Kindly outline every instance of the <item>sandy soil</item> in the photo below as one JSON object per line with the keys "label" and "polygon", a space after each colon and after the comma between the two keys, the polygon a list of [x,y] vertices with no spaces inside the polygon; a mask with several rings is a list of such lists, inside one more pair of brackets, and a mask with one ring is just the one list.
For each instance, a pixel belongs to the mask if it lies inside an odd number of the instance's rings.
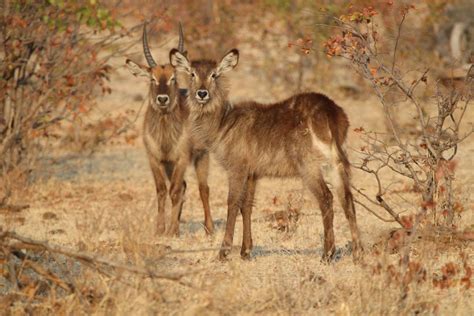
{"label": "sandy soil", "polygon": [[[0,215],[7,227],[25,235],[73,248],[97,253],[106,257],[155,268],[161,271],[199,271],[185,279],[188,285],[130,277],[131,286],[88,272],[94,283],[113,301],[113,308],[106,304],[90,311],[97,313],[142,314],[245,314],[261,312],[267,314],[388,314],[409,313],[474,314],[473,291],[459,287],[443,290],[432,287],[430,282],[413,284],[408,298],[400,302],[400,287],[388,282],[385,276],[374,274],[371,267],[380,262],[384,267],[398,261],[399,255],[385,253],[377,257],[369,256],[365,265],[354,265],[349,250],[350,231],[340,206],[336,203],[335,231],[339,257],[334,264],[327,265],[320,262],[323,229],[320,212],[313,198],[298,180],[265,179],[259,184],[253,215],[253,235],[255,248],[250,261],[241,261],[238,248],[233,250],[229,262],[221,263],[215,259],[224,231],[226,212],[227,181],[226,172],[213,162],[209,179],[212,213],[217,230],[213,237],[206,237],[202,224],[203,216],[194,171],[187,170],[188,189],[178,239],[155,236],[156,202],[151,174],[142,144],[139,140],[134,146],[108,146],[92,156],[79,156],[66,160],[60,155],[54,157],[55,164],[46,163],[41,171],[52,177],[35,183],[24,197],[30,208],[9,216]],[[132,77],[123,67],[119,67],[112,79],[113,94],[99,101],[102,111],[122,111],[128,108],[138,110],[143,102],[137,100],[146,95],[146,82]],[[474,224],[473,208],[474,198],[470,195],[474,182],[472,171],[474,143],[472,137],[460,147],[456,188],[466,209],[458,223],[461,229]],[[459,262],[459,252],[464,251],[474,261],[473,244],[459,243],[442,247],[427,241],[416,244],[415,257],[424,263],[430,277],[449,261]],[[332,95],[347,111],[353,127],[363,126],[366,130],[383,128],[383,117],[376,100],[372,98],[355,100]],[[249,69],[244,53],[238,71],[231,75],[232,100],[257,98],[275,100],[288,95],[270,95],[272,82],[244,79]],[[358,220],[364,243],[368,251],[397,224],[383,222],[359,207]],[[275,222],[267,218],[269,214],[287,209],[289,203],[300,210],[299,220],[286,233],[275,229]],[[375,186],[368,176],[354,171],[353,184],[373,194]],[[407,203],[395,196],[388,196],[391,201],[398,201],[408,212],[414,209],[415,195],[406,194]],[[360,147],[358,135],[351,130],[348,142],[350,147]],[[235,246],[241,243],[241,218],[238,219]],[[352,160],[356,159],[355,154],[349,150]],[[474,118],[472,110],[467,121]],[[116,60],[116,67],[124,61]],[[403,187],[407,182],[396,184]],[[319,91],[325,87],[314,87]]]}

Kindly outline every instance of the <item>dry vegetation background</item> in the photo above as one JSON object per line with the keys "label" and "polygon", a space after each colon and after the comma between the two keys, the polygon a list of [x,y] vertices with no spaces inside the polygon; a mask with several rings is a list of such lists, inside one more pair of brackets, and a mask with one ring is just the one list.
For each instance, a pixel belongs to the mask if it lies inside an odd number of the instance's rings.
{"label": "dry vegetation background", "polygon": [[[211,209],[216,228],[215,236],[206,237],[202,223],[203,215],[196,181],[192,169],[187,175],[188,189],[178,238],[157,237],[155,233],[156,205],[154,184],[141,140],[141,127],[147,95],[147,82],[133,77],[123,65],[126,58],[143,61],[140,39],[142,20],[151,20],[149,36],[153,53],[158,63],[168,63],[167,53],[177,44],[177,21],[183,21],[186,47],[191,57],[218,56],[234,46],[242,53],[237,69],[229,75],[232,101],[251,99],[267,102],[283,99],[298,91],[311,90],[326,93],[347,111],[351,124],[347,144],[349,156],[354,164],[361,163],[361,149],[366,145],[360,131],[387,132],[387,120],[380,102],[370,85],[343,58],[327,57],[322,44],[336,32],[326,25],[351,8],[345,1],[224,1],[124,1],[103,3],[111,17],[121,22],[117,36],[96,54],[107,63],[105,88],[89,87],[86,103],[77,102],[76,115],[53,122],[45,132],[35,138],[35,157],[24,167],[4,166],[1,193],[6,196],[0,209],[0,235],[3,241],[0,256],[0,314],[36,313],[93,314],[173,314],[196,315],[233,314],[433,314],[472,315],[474,311],[474,292],[472,286],[474,212],[472,158],[474,154],[474,140],[471,136],[458,145],[452,188],[458,204],[453,222],[443,226],[431,218],[417,226],[417,232],[409,235],[382,208],[372,207],[386,222],[356,204],[358,221],[366,251],[364,263],[354,265],[350,252],[350,232],[342,211],[337,202],[335,207],[336,261],[330,264],[321,263],[323,227],[318,205],[298,180],[264,179],[258,186],[252,221],[254,248],[251,261],[241,261],[236,248],[227,263],[216,260],[226,219],[227,178],[224,170],[213,161],[209,180]],[[451,7],[469,5],[469,1],[411,1],[415,6],[407,17],[400,38],[397,59],[404,69],[421,70],[423,64],[432,68],[419,94],[426,112],[432,111],[434,84],[441,74],[458,65],[446,53],[446,43],[433,30],[443,33],[452,23],[447,13]],[[383,197],[406,220],[412,220],[423,204],[420,195],[408,179],[387,172],[381,175],[388,187]],[[355,1],[355,7],[375,6],[377,24],[387,43],[394,43],[400,18],[398,1]],[[400,102],[394,110],[403,132],[416,138],[420,133],[416,117],[404,102]],[[354,169],[352,185],[374,199],[378,189],[371,174]],[[45,247],[20,238],[29,238],[73,251],[73,255]],[[469,132],[474,114],[472,107],[465,112],[462,132]],[[9,246],[20,242],[21,254],[12,255]],[[240,245],[241,225],[238,221],[235,245]],[[101,41],[99,30],[91,35],[91,41]],[[74,59],[75,65],[80,68],[84,60]],[[99,25],[106,32],[111,25]],[[387,134],[386,144],[393,142]],[[19,234],[7,236],[6,231]]]}

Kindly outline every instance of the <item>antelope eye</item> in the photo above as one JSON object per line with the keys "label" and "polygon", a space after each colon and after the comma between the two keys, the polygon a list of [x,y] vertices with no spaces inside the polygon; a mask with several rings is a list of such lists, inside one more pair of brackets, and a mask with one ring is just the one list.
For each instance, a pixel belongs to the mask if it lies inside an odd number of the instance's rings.
{"label": "antelope eye", "polygon": [[211,76],[212,79],[216,79],[217,78],[217,74],[216,73],[212,73]]}
{"label": "antelope eye", "polygon": [[196,77],[196,75],[193,71],[193,73],[191,73],[191,77],[194,78]]}

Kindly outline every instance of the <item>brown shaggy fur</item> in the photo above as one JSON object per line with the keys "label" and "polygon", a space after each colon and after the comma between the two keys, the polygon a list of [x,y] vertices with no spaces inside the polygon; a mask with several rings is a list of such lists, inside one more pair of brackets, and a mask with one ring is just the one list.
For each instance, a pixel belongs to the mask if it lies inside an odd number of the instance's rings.
{"label": "brown shaggy fur", "polygon": [[[179,219],[181,212],[183,201],[182,199],[177,206],[177,211],[172,213],[170,224],[166,229],[165,220],[165,204],[167,193],[167,187],[166,182],[170,180],[180,153],[177,148],[177,144],[182,136],[184,125],[189,116],[189,111],[185,104],[185,97],[181,95],[175,76],[174,69],[169,65],[159,65],[152,68],[134,63],[127,59],[127,64],[135,75],[140,74],[150,77],[149,104],[145,114],[143,129],[143,139],[154,178],[157,196],[158,208],[157,230],[158,234],[178,235],[179,231]],[[200,196],[203,204],[205,221],[205,229],[208,234],[212,234],[214,229],[209,207],[209,188],[207,183],[209,163],[209,155],[206,149],[195,150],[191,145],[186,161],[193,162],[198,180]],[[167,95],[170,103],[163,105],[157,101],[157,95]],[[180,186],[183,195],[186,188],[186,184],[183,179]]]}
{"label": "brown shaggy fur", "polygon": [[[171,51],[171,64],[180,70],[190,73],[190,88],[187,102],[191,113],[185,132],[195,146],[210,150],[229,174],[228,214],[225,234],[220,253],[220,258],[225,258],[229,252],[232,245],[236,216],[241,211],[244,225],[241,257],[248,258],[252,249],[251,224],[251,210],[258,179],[265,177],[300,177],[316,198],[322,212],[325,234],[324,257],[328,259],[334,255],[335,250],[333,226],[333,196],[324,180],[321,168],[323,164],[328,163],[337,171],[336,188],[350,226],[354,249],[354,257],[358,257],[361,247],[349,177],[349,163],[342,146],[346,138],[349,124],[347,116],[343,110],[325,95],[314,93],[306,93],[298,94],[278,103],[265,105],[254,102],[248,102],[232,105],[227,101],[227,88],[218,68],[231,69],[221,64],[230,59],[231,68],[235,67],[236,61],[227,54],[219,66],[215,62],[201,61],[186,65],[187,59],[173,59],[177,52]],[[199,89],[207,89],[210,95],[208,102],[202,102],[195,93]],[[178,184],[180,178],[173,178]]]}

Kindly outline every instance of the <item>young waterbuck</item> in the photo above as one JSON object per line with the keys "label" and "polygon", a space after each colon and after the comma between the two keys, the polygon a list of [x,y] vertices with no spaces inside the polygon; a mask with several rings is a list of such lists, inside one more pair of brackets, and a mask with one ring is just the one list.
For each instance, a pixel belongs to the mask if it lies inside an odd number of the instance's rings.
{"label": "young waterbuck", "polygon": [[[189,111],[185,104],[185,98],[177,83],[175,71],[170,64],[158,65],[154,60],[149,49],[145,23],[142,37],[144,53],[148,66],[138,64],[130,60],[125,61],[133,75],[146,77],[150,80],[148,105],[145,115],[143,129],[143,139],[156,186],[158,208],[157,231],[160,234],[166,233],[170,235],[178,235],[179,215],[172,219],[167,231],[165,225],[165,204],[167,193],[166,179],[170,180],[178,157],[176,145],[182,134],[184,124],[189,115]],[[204,209],[206,233],[211,234],[214,229],[209,206],[209,188],[207,182],[209,163],[209,155],[207,150],[191,150],[187,161],[193,161],[198,180],[200,195]],[[178,51],[184,54],[184,43],[181,25],[180,27]],[[183,195],[187,185],[183,180],[180,187]],[[180,199],[178,208],[180,213],[184,199]]]}
{"label": "young waterbuck", "polygon": [[[200,148],[207,148],[227,171],[229,180],[228,211],[225,235],[219,255],[222,259],[227,256],[232,246],[236,217],[240,209],[243,219],[243,238],[241,252],[242,258],[249,258],[252,247],[251,226],[251,213],[257,181],[264,177],[299,177],[314,195],[317,200],[322,213],[324,228],[324,259],[331,259],[335,252],[335,245],[333,227],[333,196],[323,177],[322,165],[328,163],[337,171],[336,190],[349,224],[353,242],[354,258],[358,258],[361,248],[352,193],[350,189],[350,165],[342,147],[347,135],[349,124],[348,118],[343,109],[326,96],[315,93],[304,93],[298,94],[278,103],[265,105],[254,102],[249,102],[233,105],[227,101],[228,89],[224,74],[237,66],[239,54],[236,48],[227,53],[219,63],[209,60],[189,61],[185,55],[175,49],[170,52],[171,65],[179,71],[189,74],[189,91],[187,103],[190,110],[190,118],[186,131],[194,144]],[[175,182],[180,183],[178,177]]]}

